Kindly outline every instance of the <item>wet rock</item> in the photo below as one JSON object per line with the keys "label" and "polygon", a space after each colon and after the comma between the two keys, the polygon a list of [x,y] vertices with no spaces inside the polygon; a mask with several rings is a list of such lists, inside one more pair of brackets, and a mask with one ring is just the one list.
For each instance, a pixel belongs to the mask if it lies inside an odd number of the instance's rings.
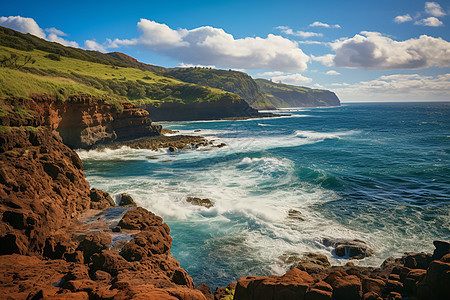
{"label": "wet rock", "polygon": [[202,206],[208,208],[210,208],[214,206],[214,203],[210,200],[206,198],[202,199],[197,197],[187,197],[186,200],[186,202],[193,204],[191,205]]}
{"label": "wet rock", "polygon": [[449,253],[450,253],[450,243],[449,243],[445,241],[433,241],[433,243],[435,247],[435,249],[432,256],[432,260],[438,260],[442,258],[445,255]]}
{"label": "wet rock", "polygon": [[90,197],[91,201],[90,208],[92,209],[96,209],[100,210],[115,206],[115,204],[109,193],[93,188],[90,191]]}
{"label": "wet rock", "polygon": [[305,220],[300,211],[294,209],[290,209],[288,212],[288,218],[294,220],[303,221]]}
{"label": "wet rock", "polygon": [[129,194],[123,193],[118,196],[119,202],[119,206],[124,207],[135,207],[137,206],[133,199]]}
{"label": "wet rock", "polygon": [[373,250],[369,248],[367,244],[363,241],[357,239],[351,240],[340,239],[324,238],[321,242],[326,246],[331,246],[335,248],[335,254],[340,257],[347,257],[351,259],[362,259],[369,256],[373,256]]}
{"label": "wet rock", "polygon": [[332,298],[333,288],[327,283],[323,281],[318,281],[309,287],[305,296],[305,300],[331,300]]}
{"label": "wet rock", "polygon": [[433,259],[431,254],[421,253],[409,253],[403,258],[404,260],[404,266],[408,268],[415,269],[427,269],[429,265]]}
{"label": "wet rock", "polygon": [[364,293],[368,293],[370,292],[375,294],[378,296],[382,296],[386,287],[386,284],[384,280],[373,278],[364,278],[362,281],[362,289]]}
{"label": "wet rock", "polygon": [[310,274],[314,273],[318,273],[322,271],[331,266],[326,256],[318,254],[312,253],[305,253],[299,262],[297,266],[297,268]]}

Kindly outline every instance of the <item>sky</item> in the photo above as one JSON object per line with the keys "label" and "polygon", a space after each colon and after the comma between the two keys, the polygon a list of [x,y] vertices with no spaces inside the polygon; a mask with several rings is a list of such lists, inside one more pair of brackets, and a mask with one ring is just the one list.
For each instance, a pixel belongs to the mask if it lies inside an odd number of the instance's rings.
{"label": "sky", "polygon": [[333,90],[343,102],[396,101],[450,101],[450,0],[430,1],[407,0],[309,1],[298,0],[220,1],[212,0],[180,1],[176,0],[166,1],[102,1],[28,1],[3,1],[0,10],[0,26],[7,27],[69,46],[104,52],[123,52],[145,63],[169,67],[181,67],[200,66],[243,71],[255,78],[265,78],[282,83]]}

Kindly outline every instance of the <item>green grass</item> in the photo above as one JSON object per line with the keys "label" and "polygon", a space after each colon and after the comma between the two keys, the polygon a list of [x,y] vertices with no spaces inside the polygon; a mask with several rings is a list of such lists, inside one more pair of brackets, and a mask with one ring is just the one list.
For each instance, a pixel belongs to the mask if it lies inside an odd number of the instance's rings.
{"label": "green grass", "polygon": [[11,127],[7,126],[0,125],[0,132],[9,132],[10,128]]}
{"label": "green grass", "polygon": [[114,105],[124,101],[130,101],[137,104],[144,104],[148,103],[157,104],[168,101],[186,103],[208,101],[217,101],[224,97],[230,97],[238,99],[239,97],[216,88],[207,87],[185,82],[148,71],[135,68],[113,66],[62,56],[57,60],[48,58],[49,53],[41,50],[26,51],[0,46],[0,57],[9,57],[12,53],[21,57],[30,56],[35,60],[35,64],[28,64],[19,70],[6,67],[0,67],[0,97],[19,97],[24,98],[29,97],[33,94],[45,94],[54,96],[58,99],[64,101],[71,95],[86,94],[105,98]]}

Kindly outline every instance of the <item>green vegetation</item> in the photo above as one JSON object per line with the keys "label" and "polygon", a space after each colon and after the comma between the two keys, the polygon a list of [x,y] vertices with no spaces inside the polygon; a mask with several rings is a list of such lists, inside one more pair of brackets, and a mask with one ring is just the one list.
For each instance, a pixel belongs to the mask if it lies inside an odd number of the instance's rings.
{"label": "green vegetation", "polygon": [[183,81],[205,86],[209,86],[233,93],[238,95],[248,102],[252,106],[258,108],[264,108],[273,107],[273,106],[258,89],[258,87],[253,79],[248,75],[241,72],[229,70],[220,70],[205,68],[184,68],[182,69],[178,68],[168,70],[166,74]]}
{"label": "green vegetation", "polygon": [[[129,101],[139,104],[151,103],[157,105],[164,102],[179,102],[186,103],[208,101],[215,101],[227,98],[240,99],[238,95],[231,94],[215,88],[201,86],[183,82],[177,79],[164,76],[145,69],[153,69],[123,54],[116,53],[112,56],[96,52],[72,48],[49,42],[30,35],[25,35],[0,26],[0,45],[6,45],[10,47],[0,46],[0,97],[18,97],[25,98],[33,95],[44,94],[54,96],[57,100],[64,101],[71,95],[84,94],[91,95],[101,98],[114,105],[117,110],[122,110],[120,102]],[[7,63],[1,65],[3,60]]]}
{"label": "green vegetation", "polygon": [[277,108],[298,107],[332,106],[339,106],[340,104],[339,100],[334,93],[327,90],[312,89],[305,87],[295,86],[278,83],[263,79],[254,79],[260,91],[264,94],[265,98]]}
{"label": "green vegetation", "polygon": [[9,132],[10,128],[11,127],[7,126],[0,125],[0,132]]}

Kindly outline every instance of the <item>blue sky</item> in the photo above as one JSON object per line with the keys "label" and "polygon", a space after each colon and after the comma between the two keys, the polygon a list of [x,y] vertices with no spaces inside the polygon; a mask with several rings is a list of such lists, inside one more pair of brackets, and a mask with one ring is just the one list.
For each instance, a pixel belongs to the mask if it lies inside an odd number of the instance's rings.
{"label": "blue sky", "polygon": [[411,101],[450,100],[450,1],[385,0],[377,1],[205,1],[131,1],[5,1],[0,8],[0,25],[27,32],[67,45],[107,52],[120,51],[132,56],[143,62],[170,67],[200,65],[226,69],[230,68],[246,72],[255,78],[261,77],[292,84],[334,90],[342,101]]}

